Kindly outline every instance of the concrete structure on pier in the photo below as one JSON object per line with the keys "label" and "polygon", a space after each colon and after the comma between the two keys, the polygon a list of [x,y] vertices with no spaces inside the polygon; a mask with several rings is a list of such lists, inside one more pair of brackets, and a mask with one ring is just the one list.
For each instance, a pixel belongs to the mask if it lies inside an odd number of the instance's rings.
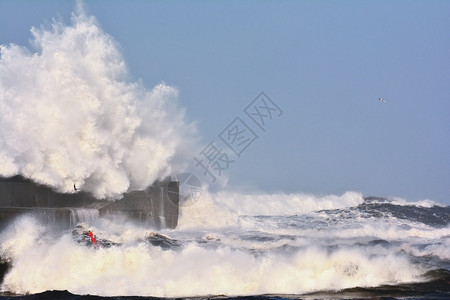
{"label": "concrete structure on pier", "polygon": [[81,191],[70,194],[63,194],[55,192],[49,187],[37,184],[20,176],[8,178],[0,178],[0,228],[15,217],[26,214],[33,215],[48,225],[53,225],[62,229],[73,228],[77,223],[91,220],[100,217],[116,216],[120,215],[155,228],[175,228],[178,222],[179,202],[179,183],[167,178],[161,181],[157,181],[144,190],[131,192],[124,194],[122,199],[112,201],[96,199],[88,193]]}

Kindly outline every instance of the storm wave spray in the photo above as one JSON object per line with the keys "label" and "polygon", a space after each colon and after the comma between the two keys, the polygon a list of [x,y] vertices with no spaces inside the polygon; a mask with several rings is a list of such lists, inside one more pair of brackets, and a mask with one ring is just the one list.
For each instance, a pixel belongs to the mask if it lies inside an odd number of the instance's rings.
{"label": "storm wave spray", "polygon": [[141,83],[130,82],[125,62],[113,38],[102,31],[94,17],[86,16],[80,4],[69,26],[55,20],[50,28],[32,28],[32,49],[13,44],[0,46],[0,176],[21,175],[39,183],[51,186],[61,192],[71,192],[74,185],[101,198],[116,198],[128,190],[144,188],[157,179],[182,170],[189,147],[194,141],[195,127],[186,121],[184,110],[176,104],[177,89],[162,83],[148,91]]}
{"label": "storm wave spray", "polygon": [[[65,290],[78,295],[125,296],[188,297],[219,295],[225,296],[274,294],[279,295],[297,295],[320,291],[336,291],[359,287],[366,288],[409,284],[409,288],[416,283],[423,286],[428,279],[427,272],[448,263],[449,231],[448,208],[437,206],[430,208],[408,206],[407,211],[420,211],[425,223],[417,221],[414,214],[395,216],[398,207],[394,204],[382,204],[365,200],[359,204],[358,193],[346,193],[341,196],[316,197],[309,195],[294,195],[280,200],[307,204],[311,200],[319,203],[319,209],[305,207],[294,214],[260,215],[260,210],[255,210],[256,215],[242,214],[223,203],[231,195],[203,193],[199,202],[205,209],[198,209],[198,215],[182,216],[180,228],[160,230],[161,234],[175,242],[166,245],[150,243],[151,229],[116,220],[100,219],[85,226],[94,232],[99,240],[104,239],[114,242],[115,246],[95,248],[77,240],[71,232],[56,234],[35,220],[26,216],[21,217],[0,232],[0,256],[11,262],[11,267],[0,286],[0,291],[13,292],[18,294],[39,293],[44,291]],[[330,206],[327,199],[338,199],[343,202],[331,204],[341,208],[324,210],[320,208]],[[265,197],[261,194],[254,197],[254,204]]]}

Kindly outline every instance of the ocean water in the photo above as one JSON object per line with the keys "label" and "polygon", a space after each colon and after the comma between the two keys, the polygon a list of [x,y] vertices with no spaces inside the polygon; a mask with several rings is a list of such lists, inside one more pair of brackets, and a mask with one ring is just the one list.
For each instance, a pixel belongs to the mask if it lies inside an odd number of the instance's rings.
{"label": "ocean water", "polygon": [[[341,195],[316,196],[303,194],[244,194],[236,192],[210,193],[204,190],[200,198],[183,203],[178,227],[174,230],[157,230],[119,218],[102,220],[93,210],[72,212],[84,221],[66,232],[46,226],[30,216],[23,216],[0,229],[0,299],[123,299],[132,297],[181,298],[226,298],[247,297],[275,299],[288,298],[369,298],[384,297],[407,298],[450,298],[450,246],[449,207],[430,201],[409,202],[402,199],[364,198],[360,193],[348,192]],[[0,177],[19,175],[63,193],[73,193],[74,186],[99,198],[118,199],[126,191],[144,189],[156,179],[186,171],[188,163],[201,147],[195,122],[189,121],[177,98],[178,89],[162,83],[149,90],[141,81],[134,82],[116,41],[102,29],[95,17],[87,15],[80,1],[69,23],[55,19],[50,26],[36,26],[31,29],[30,45],[0,44],[0,108]],[[89,230],[94,233],[100,246],[94,248],[87,234]]]}
{"label": "ocean water", "polygon": [[[179,227],[173,230],[157,230],[117,218],[113,220],[94,218],[81,223],[75,229],[61,232],[44,226],[31,217],[22,217],[2,229],[0,235],[1,277],[2,281],[0,299],[92,299],[109,298],[115,299],[144,298],[199,298],[338,299],[386,297],[416,299],[450,299],[450,207],[429,201],[409,202],[405,200],[365,197],[357,193],[346,193],[341,196],[316,197],[304,195],[241,195],[241,203],[237,194],[207,194],[197,203],[182,207]],[[93,231],[100,247],[94,248],[87,235],[87,230]]]}

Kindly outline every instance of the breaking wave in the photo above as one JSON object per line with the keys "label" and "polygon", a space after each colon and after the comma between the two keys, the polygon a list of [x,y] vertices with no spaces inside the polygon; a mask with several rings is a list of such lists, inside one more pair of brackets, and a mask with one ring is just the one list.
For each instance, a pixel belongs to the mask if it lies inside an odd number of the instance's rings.
{"label": "breaking wave", "polygon": [[[204,200],[200,207],[205,209],[201,216],[190,218],[183,214],[181,226],[175,230],[163,230],[157,233],[135,224],[106,219],[91,220],[80,227],[94,232],[100,244],[108,246],[97,249],[74,233],[53,231],[27,216],[21,217],[0,232],[0,257],[9,262],[10,268],[4,277],[0,291],[8,291],[20,294],[37,293],[54,290],[66,290],[77,295],[125,296],[135,295],[165,297],[183,297],[213,295],[301,294],[324,291],[339,291],[345,289],[405,285],[421,286],[431,279],[428,274],[434,270],[445,277],[445,268],[450,268],[448,252],[450,237],[450,208],[446,206],[423,207],[419,206],[402,206],[390,203],[386,199],[369,197],[360,201],[358,192],[340,196],[317,197],[320,199],[341,199],[343,203],[334,203],[341,208],[331,208],[326,200],[316,211],[313,207],[288,214],[262,215],[258,208],[251,214],[240,214],[225,204],[218,202],[212,205],[212,194],[207,194],[211,206]],[[243,197],[255,203],[263,200],[261,193],[254,199]],[[266,196],[275,203],[277,199],[272,195]],[[193,207],[182,207],[184,214],[186,209],[193,211]],[[234,203],[234,193],[227,204]],[[281,195],[280,204],[287,200]],[[223,193],[221,200],[227,202]]]}
{"label": "breaking wave", "polygon": [[[2,254],[12,260],[13,267],[4,278],[2,289],[21,294],[42,292],[48,290],[66,290],[78,294],[93,294],[106,296],[123,295],[148,295],[164,297],[211,295],[246,295],[270,293],[297,294],[320,290],[340,289],[358,286],[375,286],[388,283],[420,281],[424,270],[410,262],[406,255],[402,255],[392,249],[361,247],[340,247],[332,251],[312,242],[288,253],[269,252],[256,255],[244,247],[235,248],[225,245],[207,247],[203,244],[195,241],[186,241],[181,249],[166,250],[154,246],[135,236],[131,239],[122,236],[123,245],[109,248],[96,250],[76,243],[69,234],[56,237],[49,233],[29,219],[23,219],[2,233]],[[133,228],[142,233],[143,229]]]}
{"label": "breaking wave", "polygon": [[313,211],[327,209],[336,209],[356,206],[364,202],[363,194],[356,192],[347,192],[341,195],[334,195],[316,196],[311,194],[299,193],[292,194],[280,193],[269,194],[265,193],[243,194],[226,191],[215,193],[209,193],[206,189],[192,206],[184,206],[181,211],[179,227],[183,228],[202,227],[206,226],[215,227],[232,226],[236,224],[240,215],[249,215],[253,216],[262,215],[284,215],[301,214]]}
{"label": "breaking wave", "polygon": [[[73,222],[80,222],[73,231],[55,231],[29,216],[21,216],[0,230],[0,293],[33,294],[46,291],[65,290],[80,295],[181,297],[219,295],[303,294],[313,292],[376,287],[387,285],[397,286],[427,282],[429,272],[444,270],[447,275],[450,268],[448,249],[450,245],[450,207],[427,200],[412,203],[398,198],[391,199],[366,197],[357,192],[347,192],[341,195],[316,196],[302,193],[247,194],[225,191],[217,193],[203,192],[193,204],[182,206],[178,229],[155,232],[136,224],[101,218],[92,210],[71,211]],[[21,175],[64,192],[72,192],[74,184],[100,198],[116,198],[127,190],[144,188],[156,179],[182,171],[187,157],[191,158],[190,147],[194,147],[195,127],[186,121],[183,109],[176,104],[177,90],[162,83],[149,91],[142,84],[129,81],[125,62],[112,38],[103,32],[93,17],[86,16],[80,7],[68,26],[55,21],[50,28],[33,29],[33,50],[17,45],[0,45],[0,176]],[[87,231],[94,232],[100,247],[94,247]],[[445,283],[439,285],[443,293],[447,293]]]}
{"label": "breaking wave", "polygon": [[94,17],[87,16],[79,4],[78,11],[72,15],[72,22],[69,26],[55,20],[50,28],[32,28],[32,49],[13,44],[0,46],[0,147],[0,176],[22,175],[36,182],[50,186],[61,192],[73,192],[74,183],[79,188],[92,193],[99,198],[116,198],[128,190],[144,188],[157,179],[183,170],[186,157],[190,158],[189,147],[193,145],[195,127],[186,121],[184,110],[176,104],[177,89],[162,83],[149,91],[138,82],[130,82],[125,62],[113,38],[103,32]]}

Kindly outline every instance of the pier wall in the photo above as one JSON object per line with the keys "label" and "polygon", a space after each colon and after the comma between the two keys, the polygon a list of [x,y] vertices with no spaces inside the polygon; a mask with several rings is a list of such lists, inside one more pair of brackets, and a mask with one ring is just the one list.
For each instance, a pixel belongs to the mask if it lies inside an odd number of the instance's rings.
{"label": "pier wall", "polygon": [[56,226],[63,229],[71,228],[79,222],[88,222],[94,218],[121,215],[146,225],[158,228],[175,228],[178,223],[178,197],[179,187],[178,182],[171,181],[170,178],[156,182],[143,191],[135,191],[124,194],[122,199],[114,201],[96,199],[91,195],[82,191],[70,194],[57,193],[48,187],[32,182],[19,176],[8,178],[0,178],[0,228],[13,219],[24,214],[33,215],[46,224]]}

